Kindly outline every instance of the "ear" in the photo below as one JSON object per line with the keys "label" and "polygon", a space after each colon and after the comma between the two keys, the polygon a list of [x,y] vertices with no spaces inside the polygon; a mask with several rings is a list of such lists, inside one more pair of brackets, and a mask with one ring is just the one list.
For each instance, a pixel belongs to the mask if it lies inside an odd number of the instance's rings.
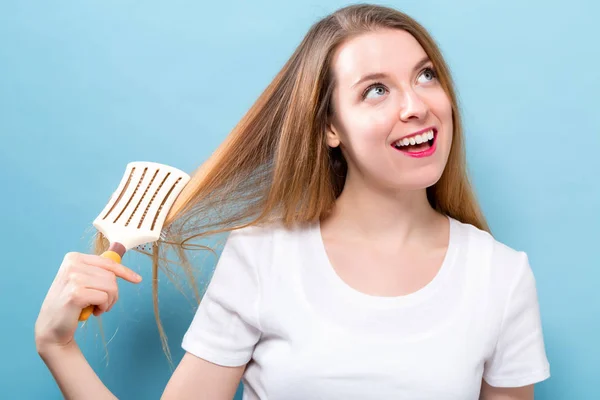
{"label": "ear", "polygon": [[326,141],[328,146],[334,148],[339,146],[341,142],[341,139],[339,134],[337,130],[332,123],[328,123],[327,126],[326,137]]}

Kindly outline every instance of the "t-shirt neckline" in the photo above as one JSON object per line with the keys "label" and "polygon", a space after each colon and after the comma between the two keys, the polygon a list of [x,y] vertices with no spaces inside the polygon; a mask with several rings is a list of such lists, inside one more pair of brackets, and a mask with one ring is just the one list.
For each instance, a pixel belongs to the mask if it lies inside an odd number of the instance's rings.
{"label": "t-shirt neckline", "polygon": [[397,296],[381,296],[371,295],[360,291],[352,287],[348,284],[338,275],[333,266],[326,251],[321,231],[321,225],[319,221],[314,224],[310,232],[311,239],[314,244],[316,252],[318,264],[324,268],[317,268],[322,271],[322,276],[328,284],[329,289],[336,291],[338,295],[356,306],[361,306],[378,308],[401,307],[413,305],[420,303],[433,295],[443,284],[453,267],[457,252],[459,231],[458,233],[459,224],[452,217],[447,217],[449,221],[449,237],[448,246],[441,265],[437,273],[430,282],[416,291],[405,295]]}

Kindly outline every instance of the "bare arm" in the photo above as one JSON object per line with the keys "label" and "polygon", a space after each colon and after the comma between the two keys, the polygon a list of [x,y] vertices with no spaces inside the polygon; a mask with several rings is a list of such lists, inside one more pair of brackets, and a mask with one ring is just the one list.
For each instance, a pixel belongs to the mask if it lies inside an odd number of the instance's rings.
{"label": "bare arm", "polygon": [[213,364],[189,353],[186,353],[169,381],[161,399],[166,400],[185,400],[189,399],[200,400],[229,400],[233,399],[246,366],[234,367],[225,367]]}
{"label": "bare arm", "polygon": [[[118,298],[117,277],[133,283],[141,282],[141,278],[128,268],[103,257],[74,253],[68,253],[65,258],[49,290],[43,303],[35,325],[35,342],[38,353],[47,366],[66,400],[112,400],[117,398],[102,382],[86,360],[74,338],[81,310],[90,305],[95,306],[94,314],[99,315],[110,310]],[[245,367],[228,368],[209,363],[190,354],[186,354],[168,384],[163,399],[197,399],[232,400]]]}
{"label": "bare arm", "polygon": [[482,381],[482,387],[481,389],[480,400],[534,400],[534,385],[530,385],[522,387],[510,388],[505,388],[495,387],[491,386],[484,381]]}
{"label": "bare arm", "polygon": [[[234,396],[246,366],[234,367],[224,367],[213,364],[187,353],[176,369],[167,386],[161,398],[165,400],[207,399],[214,400],[231,400]],[[66,346],[53,346],[39,349],[39,354],[51,372],[66,400],[113,400],[117,398],[102,382],[91,367],[74,341]]]}
{"label": "bare arm", "polygon": [[58,385],[65,399],[70,400],[85,399],[94,400],[117,399],[101,381],[89,364],[81,352],[77,345],[74,341],[64,346],[56,346],[38,347],[38,353],[47,366]]}

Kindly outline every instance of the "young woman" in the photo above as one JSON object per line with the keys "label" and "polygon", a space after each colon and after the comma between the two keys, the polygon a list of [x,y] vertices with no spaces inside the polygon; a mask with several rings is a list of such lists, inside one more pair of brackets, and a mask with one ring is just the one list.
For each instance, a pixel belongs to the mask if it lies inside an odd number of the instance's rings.
{"label": "young woman", "polygon": [[[438,48],[423,27],[406,15],[385,7],[358,5],[342,8],[314,25],[286,65],[215,154],[197,171],[169,214],[166,232],[181,250],[190,238],[218,231],[231,231],[211,281],[182,344],[186,352],[163,394],[164,399],[232,399],[241,378],[245,384],[244,399],[255,399],[533,399],[533,384],[550,377],[544,346],[535,283],[526,255],[497,242],[489,233],[467,178],[461,124],[451,77]],[[81,309],[94,304],[96,316],[111,309],[117,298],[116,276],[134,283],[141,280],[125,267],[94,255],[68,253],[44,302],[36,326],[37,348],[67,399],[115,398],[91,369],[73,339]],[[159,251],[154,248],[153,257],[155,270]]]}

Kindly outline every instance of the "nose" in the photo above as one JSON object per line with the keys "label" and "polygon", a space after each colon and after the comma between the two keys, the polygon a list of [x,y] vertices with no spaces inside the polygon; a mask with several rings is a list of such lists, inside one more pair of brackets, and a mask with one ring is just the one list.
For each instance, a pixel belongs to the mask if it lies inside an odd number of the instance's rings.
{"label": "nose", "polygon": [[419,95],[413,89],[409,89],[404,91],[399,115],[400,119],[404,121],[408,121],[412,119],[423,119],[426,117],[429,110],[427,105]]}

